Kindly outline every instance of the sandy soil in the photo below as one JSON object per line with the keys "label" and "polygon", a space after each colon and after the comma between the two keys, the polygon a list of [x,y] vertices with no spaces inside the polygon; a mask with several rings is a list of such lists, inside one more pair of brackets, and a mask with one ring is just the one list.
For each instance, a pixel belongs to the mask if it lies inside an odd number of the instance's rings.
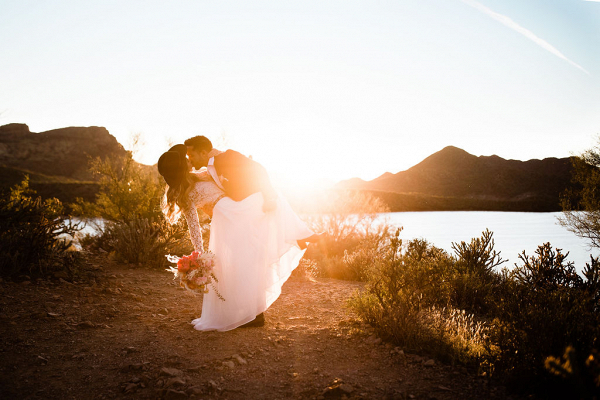
{"label": "sandy soil", "polygon": [[345,307],[346,300],[360,287],[359,283],[324,279],[312,280],[297,274],[284,285],[282,295],[265,314],[267,321],[265,327],[238,329],[224,333],[195,331],[189,322],[201,314],[201,298],[179,288],[169,272],[117,264],[101,256],[90,256],[83,275],[72,282],[62,279],[15,282],[0,281],[0,398],[87,399],[134,398],[313,399],[323,398],[404,399],[507,399],[505,388],[492,386],[485,378],[478,377],[462,368],[447,366],[423,356],[405,353],[399,348],[383,343]]}

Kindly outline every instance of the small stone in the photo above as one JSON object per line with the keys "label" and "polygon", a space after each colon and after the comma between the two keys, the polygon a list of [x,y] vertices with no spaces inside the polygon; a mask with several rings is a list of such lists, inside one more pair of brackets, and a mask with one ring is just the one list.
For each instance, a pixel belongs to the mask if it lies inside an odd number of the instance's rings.
{"label": "small stone", "polygon": [[217,383],[213,380],[209,380],[208,383],[209,386],[213,388],[218,388],[218,387]]}
{"label": "small stone", "polygon": [[349,395],[354,391],[354,389],[351,385],[347,384],[344,383],[339,386],[340,391],[344,394]]}
{"label": "small stone", "polygon": [[232,369],[236,366],[235,365],[233,361],[224,361],[223,360],[222,365],[228,368]]}
{"label": "small stone", "polygon": [[134,391],[138,388],[138,385],[135,383],[128,383],[124,389],[125,394],[126,393],[130,393]]}
{"label": "small stone", "polygon": [[209,392],[214,393],[218,392],[221,390],[217,383],[213,380],[209,380],[207,383],[208,389]]}
{"label": "small stone", "polygon": [[237,354],[232,357],[241,365],[246,365],[247,363],[247,361],[243,358]]}
{"label": "small stone", "polygon": [[130,364],[126,366],[121,369],[123,371],[132,370],[136,370],[141,371],[143,368],[143,364],[139,364],[135,363],[137,364]]}
{"label": "small stone", "polygon": [[433,367],[435,365],[435,361],[432,359],[430,359],[423,363],[425,364],[422,364],[426,367]]}
{"label": "small stone", "polygon": [[173,378],[169,378],[166,382],[165,387],[177,387],[184,386],[186,382],[180,377],[171,377]]}
{"label": "small stone", "polygon": [[83,328],[94,328],[97,326],[90,321],[84,321],[77,324],[78,327]]}
{"label": "small stone", "polygon": [[164,398],[166,400],[172,400],[187,399],[188,395],[184,392],[171,389],[169,389],[165,391]]}
{"label": "small stone", "polygon": [[183,374],[184,373],[180,370],[173,368],[163,367],[161,370],[161,374],[164,375],[170,376],[171,377],[182,376]]}
{"label": "small stone", "polygon": [[201,388],[195,386],[188,388],[187,391],[186,391],[188,395],[193,396],[191,395],[199,396],[203,394],[204,392]]}

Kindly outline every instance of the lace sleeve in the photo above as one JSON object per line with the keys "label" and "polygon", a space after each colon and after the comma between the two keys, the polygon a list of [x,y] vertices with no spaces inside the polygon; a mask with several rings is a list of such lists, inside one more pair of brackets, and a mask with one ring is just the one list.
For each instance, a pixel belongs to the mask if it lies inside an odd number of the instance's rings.
{"label": "lace sleeve", "polygon": [[182,211],[186,219],[188,226],[191,240],[195,250],[199,252],[204,252],[203,247],[202,230],[200,226],[198,214],[196,207],[193,205],[187,205]]}

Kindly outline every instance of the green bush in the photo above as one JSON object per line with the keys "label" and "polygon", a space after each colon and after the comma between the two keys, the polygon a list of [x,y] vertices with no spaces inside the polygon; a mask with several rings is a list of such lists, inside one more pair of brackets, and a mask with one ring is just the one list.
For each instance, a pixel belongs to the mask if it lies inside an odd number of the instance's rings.
{"label": "green bush", "polygon": [[493,232],[486,229],[480,238],[473,238],[470,243],[463,242],[451,244],[456,256],[456,261],[450,284],[452,292],[450,302],[453,307],[481,315],[488,315],[496,302],[495,294],[502,281],[501,275],[496,271],[497,267],[506,262],[494,248]]}
{"label": "green bush", "polygon": [[388,211],[387,207],[377,198],[367,193],[356,191],[329,191],[320,199],[314,213],[310,218],[309,224],[315,232],[325,232],[326,234],[319,246],[310,246],[307,251],[305,257],[315,262],[317,276],[341,279],[356,280],[363,280],[365,275],[364,269],[370,266],[370,258],[388,244],[390,227],[387,221],[381,219],[380,214]]}
{"label": "green bush", "polygon": [[[193,249],[185,220],[173,225],[167,224],[160,208],[160,202],[165,189],[156,174],[144,168],[133,160],[130,153],[126,157],[119,159],[93,159],[90,164],[90,170],[95,174],[100,176],[100,194],[94,203],[80,200],[73,207],[80,215],[90,218],[102,218],[104,225],[98,228],[98,234],[84,240],[90,245],[111,252],[119,262],[162,268],[168,263],[164,255],[171,254],[183,255],[191,253]],[[206,227],[206,220],[200,223]],[[208,235],[208,228],[202,230]]]}
{"label": "green bush", "polygon": [[389,340],[413,347],[418,346],[418,336],[420,332],[418,315],[421,308],[422,295],[416,291],[410,290],[407,280],[408,276],[405,266],[405,259],[401,251],[402,241],[399,237],[400,229],[390,241],[390,245],[385,252],[378,254],[373,258],[371,267],[367,272],[367,284],[364,291],[356,293],[351,299],[349,304],[363,320],[375,328],[379,335]]}
{"label": "green bush", "polygon": [[56,199],[48,199],[44,201],[29,189],[29,181],[27,176],[24,181],[0,197],[0,272],[3,277],[17,277],[21,275],[36,276],[45,276],[55,273],[62,272],[72,276],[76,272],[79,265],[79,254],[70,250],[72,244],[70,239],[81,228],[67,219],[63,215],[64,209],[61,203]]}
{"label": "green bush", "polygon": [[90,160],[89,168],[92,173],[99,178],[100,190],[95,202],[87,202],[80,199],[72,206],[74,213],[84,217],[93,218],[101,218],[106,221],[111,221],[117,223],[127,223],[136,219],[157,219],[161,217],[160,202],[165,187],[161,184],[156,174],[134,161],[130,152],[126,156],[119,158],[96,158]]}
{"label": "green bush", "polygon": [[457,264],[456,260],[445,252],[420,239],[410,241],[407,245],[403,246],[397,229],[396,235],[391,239],[387,250],[374,257],[372,265],[367,274],[367,284],[365,290],[354,295],[349,304],[363,320],[373,326],[380,336],[409,350],[423,351],[447,361],[476,365],[482,364],[484,360],[489,358],[490,346],[487,339],[487,326],[472,315],[452,307],[451,302],[453,292],[450,279]]}
{"label": "green bush", "polygon": [[380,251],[346,256],[347,269],[356,264],[366,268],[366,287],[351,298],[350,305],[364,321],[370,324],[381,337],[407,349],[427,353],[443,360],[474,366],[503,380],[513,389],[536,393],[544,397],[572,394],[583,388],[582,398],[595,391],[600,392],[598,352],[600,332],[600,261],[593,257],[580,276],[560,249],[553,250],[549,243],[539,246],[535,256],[529,257],[523,252],[520,256],[521,264],[511,269],[496,270],[504,262],[494,248],[493,234],[486,229],[480,238],[453,244],[454,256],[421,240],[413,240],[403,245],[398,231]]}
{"label": "green bush", "polygon": [[103,233],[101,239],[105,247],[115,252],[115,258],[119,261],[141,266],[166,267],[168,263],[165,254],[190,254],[193,250],[189,238],[189,234],[184,224],[170,225],[164,219],[152,220],[141,218],[137,218],[125,223],[109,223]]}
{"label": "green bush", "polygon": [[560,249],[553,250],[549,242],[536,249],[536,256],[528,257],[524,252],[519,256],[522,263],[506,274],[506,280],[498,294],[496,315],[492,335],[500,350],[496,365],[501,374],[515,387],[532,388],[532,382],[536,383],[536,391],[556,391],[560,385],[545,371],[545,361],[548,356],[560,355],[567,346],[573,346],[582,355],[589,355],[598,345],[598,339],[600,332],[600,315],[598,311],[598,275],[600,271],[600,265],[596,260],[586,267],[583,278],[577,274],[572,263],[566,261],[567,254],[563,254]]}

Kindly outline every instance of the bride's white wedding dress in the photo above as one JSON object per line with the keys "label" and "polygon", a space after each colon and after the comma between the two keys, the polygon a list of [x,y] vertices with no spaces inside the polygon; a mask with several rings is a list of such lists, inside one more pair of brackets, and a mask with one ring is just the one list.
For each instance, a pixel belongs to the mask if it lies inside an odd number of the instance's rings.
{"label": "bride's white wedding dress", "polygon": [[189,205],[182,210],[188,224],[193,245],[197,251],[202,251],[202,234],[198,219],[197,208],[204,209],[210,216],[212,208],[212,216],[208,249],[215,255],[216,263],[214,272],[218,280],[214,285],[226,301],[220,300],[213,289],[209,287],[209,293],[204,295],[201,317],[191,322],[197,330],[214,330],[225,331],[233,329],[253,320],[257,315],[265,311],[280,295],[282,286],[297,266],[304,253],[295,242],[314,234],[295,213],[285,199],[279,194],[276,210],[268,213],[262,212],[263,198],[262,193],[256,193],[239,202],[227,198],[206,172],[198,173],[202,180],[196,183],[189,194]]}

